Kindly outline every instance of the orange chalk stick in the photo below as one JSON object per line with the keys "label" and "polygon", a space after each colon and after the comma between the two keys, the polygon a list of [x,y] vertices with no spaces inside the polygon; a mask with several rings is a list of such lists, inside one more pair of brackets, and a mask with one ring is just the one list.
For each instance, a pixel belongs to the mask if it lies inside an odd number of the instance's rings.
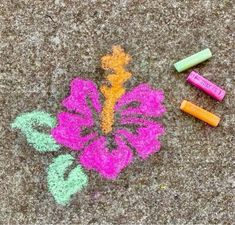
{"label": "orange chalk stick", "polygon": [[180,109],[185,112],[207,123],[212,126],[216,127],[219,123],[220,122],[220,118],[217,116],[209,112],[198,106],[197,106],[190,102],[185,100],[183,100],[183,102],[181,104]]}

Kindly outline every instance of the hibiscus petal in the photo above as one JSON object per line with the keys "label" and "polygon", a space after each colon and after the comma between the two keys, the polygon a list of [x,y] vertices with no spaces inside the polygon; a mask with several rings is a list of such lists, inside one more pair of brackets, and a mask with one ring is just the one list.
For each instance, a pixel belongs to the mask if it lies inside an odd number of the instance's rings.
{"label": "hibiscus petal", "polygon": [[85,144],[87,142],[98,135],[97,132],[94,132],[85,136],[81,135],[84,128],[89,128],[93,127],[94,124],[92,119],[84,118],[79,115],[73,114],[67,112],[64,112],[57,114],[58,125],[50,131],[54,139],[60,144],[70,148],[74,150],[80,150]]}
{"label": "hibiscus petal", "polygon": [[92,112],[88,104],[87,105],[87,101],[88,97],[91,102],[92,107],[98,112],[102,111],[101,110],[101,105],[99,99],[99,93],[97,89],[97,86],[92,81],[88,80],[82,80],[78,78],[76,78],[71,82],[70,86],[71,90],[70,91],[70,95],[65,99],[64,99],[62,103],[64,107],[65,107],[69,110],[72,110],[76,112],[81,114],[87,118],[91,118],[92,116]]}
{"label": "hibiscus petal", "polygon": [[[129,115],[133,116],[137,114],[138,115],[142,115],[146,116],[157,117],[161,115],[166,111],[164,106],[161,104],[164,98],[164,95],[162,91],[150,89],[152,88],[147,84],[140,84],[132,90],[123,95],[117,103],[115,107],[115,110],[121,112],[122,117],[123,116],[125,115]],[[138,105],[136,106],[130,105],[133,103],[138,103]]]}
{"label": "hibiscus petal", "polygon": [[153,121],[148,121],[144,119],[136,118],[122,118],[122,121],[121,121],[124,126],[127,125],[132,125],[134,126],[139,125],[134,133],[125,129],[120,129],[116,131],[116,134],[124,136],[131,145],[136,150],[140,157],[144,159],[148,157],[149,155],[154,153],[160,150],[160,142],[157,138],[164,133],[164,127],[159,124]]}
{"label": "hibiscus petal", "polygon": [[115,136],[115,140],[117,144],[117,148],[111,151],[106,146],[106,140],[104,136],[101,136],[90,144],[90,145],[86,147],[80,157],[80,163],[87,169],[92,169],[96,171],[106,178],[109,179],[115,179],[122,169],[129,165],[133,157],[132,153],[130,149],[119,137]]}

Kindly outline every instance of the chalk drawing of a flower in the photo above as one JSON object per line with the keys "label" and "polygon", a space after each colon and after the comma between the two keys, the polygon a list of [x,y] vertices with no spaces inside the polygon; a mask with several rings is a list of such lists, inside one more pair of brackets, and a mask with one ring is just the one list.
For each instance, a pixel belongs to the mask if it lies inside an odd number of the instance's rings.
{"label": "chalk drawing of a flower", "polygon": [[[66,181],[63,177],[65,170],[73,162],[73,157],[69,155],[58,157],[50,167],[48,173],[48,178],[49,188],[58,203],[65,204],[69,201],[71,195],[75,193],[83,187],[87,181],[84,173],[79,165],[79,161],[83,168],[96,171],[103,177],[107,179],[115,179],[123,169],[131,163],[135,152],[140,158],[145,159],[150,155],[160,150],[160,142],[157,138],[165,132],[163,126],[157,122],[156,118],[162,116],[166,110],[163,104],[164,96],[162,91],[153,89],[147,84],[141,84],[127,92],[123,84],[130,79],[132,74],[126,71],[125,67],[131,60],[130,56],[119,46],[114,46],[112,54],[101,57],[102,68],[111,72],[107,77],[107,82],[100,87],[100,93],[95,83],[90,80],[86,80],[78,78],[72,80],[70,86],[70,95],[61,102],[65,110],[57,114],[57,123],[51,119],[44,113],[40,112],[32,113],[26,116],[20,117],[13,123],[13,127],[20,128],[25,135],[28,141],[35,146],[38,151],[56,151],[59,145],[64,146],[76,152],[78,167],[70,173],[71,177]],[[43,134],[38,138],[39,133],[32,130],[32,124],[43,124],[52,127],[50,137]],[[57,183],[60,183],[59,188]]]}
{"label": "chalk drawing of a flower", "polygon": [[[165,112],[165,108],[161,103],[163,99],[163,95],[162,91],[152,90],[148,84],[141,84],[125,94],[123,84],[127,79],[131,77],[131,74],[125,71],[124,66],[130,59],[120,47],[113,47],[113,54],[102,58],[102,64],[104,69],[112,69],[115,73],[108,76],[108,80],[111,84],[111,87],[105,86],[101,86],[101,91],[105,97],[104,107],[102,107],[98,90],[96,86],[92,81],[76,78],[71,82],[71,86],[70,96],[63,100],[62,104],[68,111],[57,114],[58,126],[52,129],[52,135],[57,142],[76,151],[82,151],[79,156],[81,165],[88,169],[93,169],[109,180],[116,178],[123,168],[129,165],[132,160],[133,156],[132,150],[134,149],[141,158],[146,158],[153,153],[160,149],[160,143],[157,137],[163,133],[163,127],[156,122],[149,120],[149,117],[156,117],[160,116]],[[100,118],[100,123],[96,123],[96,118]],[[109,145],[112,146],[111,150]]]}

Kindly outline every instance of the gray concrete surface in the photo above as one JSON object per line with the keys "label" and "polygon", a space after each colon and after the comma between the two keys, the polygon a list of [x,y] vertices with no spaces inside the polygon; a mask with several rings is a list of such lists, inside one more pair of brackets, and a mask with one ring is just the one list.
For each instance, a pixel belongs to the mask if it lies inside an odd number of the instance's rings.
{"label": "gray concrete surface", "polygon": [[[178,225],[189,224],[234,224],[233,189],[234,185],[232,161],[234,153],[235,104],[233,58],[233,26],[232,21],[234,13],[233,0],[188,0],[184,1],[170,0],[133,0],[107,1],[57,0],[53,1],[27,0],[10,1],[0,0],[0,86],[1,115],[0,176],[0,224],[58,224],[174,224]],[[128,85],[129,88],[146,81],[154,87],[164,89],[166,97],[165,103],[168,111],[162,120],[168,131],[162,139],[162,150],[144,162],[138,159],[122,173],[117,181],[105,181],[94,172],[89,172],[90,184],[83,192],[75,195],[70,205],[66,207],[56,205],[46,187],[46,170],[56,153],[40,154],[27,144],[25,138],[18,132],[10,130],[10,123],[19,113],[31,111],[35,109],[45,110],[55,115],[62,109],[60,102],[68,93],[69,81],[76,76],[92,79],[99,85],[105,76],[100,68],[100,57],[110,51],[113,44],[121,44],[134,59],[129,67],[134,76]],[[222,103],[217,102],[184,82],[188,72],[177,74],[172,67],[173,62],[206,47],[210,47],[214,55],[212,59],[194,68],[227,90],[227,96]],[[180,111],[179,106],[182,99],[187,99],[200,105],[220,116],[222,120],[218,128],[212,128]]]}

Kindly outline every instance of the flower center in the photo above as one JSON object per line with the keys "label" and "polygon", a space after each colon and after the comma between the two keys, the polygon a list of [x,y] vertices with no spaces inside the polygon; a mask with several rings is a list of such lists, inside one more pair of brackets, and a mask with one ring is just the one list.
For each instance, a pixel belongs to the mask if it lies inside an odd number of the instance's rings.
{"label": "flower center", "polygon": [[105,86],[107,85],[102,85],[100,89],[105,98],[104,105],[101,114],[101,127],[104,134],[107,134],[112,131],[112,126],[114,122],[114,108],[116,103],[120,98],[121,96],[125,94],[125,89],[123,86],[124,82],[126,82],[133,75],[125,70],[125,65],[127,65],[131,59],[129,55],[125,53],[123,49],[119,46],[114,46],[113,49],[113,53],[110,55],[103,56],[101,60],[102,64],[102,68],[106,70],[111,70],[115,73],[107,75],[107,79],[111,85],[111,87]]}

